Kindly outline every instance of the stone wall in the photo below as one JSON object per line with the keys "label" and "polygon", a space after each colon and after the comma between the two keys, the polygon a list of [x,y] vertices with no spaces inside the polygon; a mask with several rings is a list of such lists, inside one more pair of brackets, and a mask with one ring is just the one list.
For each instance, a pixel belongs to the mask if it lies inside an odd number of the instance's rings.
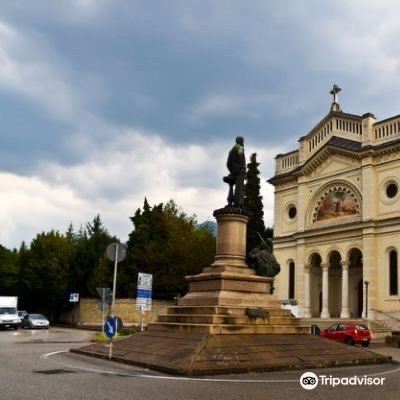
{"label": "stone wall", "polygon": [[[99,299],[95,298],[81,298],[79,304],[74,309],[61,315],[61,322],[82,326],[101,326],[103,319],[102,312],[98,310]],[[125,326],[140,325],[141,317],[140,312],[136,310],[136,299],[132,298],[127,298],[125,299],[116,299],[116,315],[121,318]],[[147,311],[144,317],[144,321],[145,325],[156,320],[158,315],[166,313],[168,305],[169,306],[175,305],[173,301],[167,301],[153,300],[151,311]],[[104,311],[104,317],[107,318],[108,310]]]}

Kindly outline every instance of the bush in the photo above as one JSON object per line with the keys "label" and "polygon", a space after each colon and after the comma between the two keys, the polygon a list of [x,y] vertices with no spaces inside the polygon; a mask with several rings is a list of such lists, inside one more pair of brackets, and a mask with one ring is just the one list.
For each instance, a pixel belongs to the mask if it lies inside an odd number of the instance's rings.
{"label": "bush", "polygon": [[138,332],[138,328],[134,327],[123,327],[118,334],[122,336],[125,336],[137,333]]}

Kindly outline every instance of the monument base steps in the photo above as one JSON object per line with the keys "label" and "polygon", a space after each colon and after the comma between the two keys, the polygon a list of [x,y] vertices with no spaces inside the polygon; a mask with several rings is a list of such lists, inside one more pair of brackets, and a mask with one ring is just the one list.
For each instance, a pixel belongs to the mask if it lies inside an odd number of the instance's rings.
{"label": "monument base steps", "polygon": [[[295,369],[310,369],[324,367],[348,366],[385,363],[390,361],[390,357],[377,354],[360,347],[352,347],[316,336],[289,334],[291,335],[249,334],[214,335],[204,332],[186,332],[152,331],[141,332],[119,341],[114,342],[112,360],[139,366],[177,375],[193,376]],[[94,344],[78,349],[70,350],[75,353],[107,359],[108,355],[108,344]]]}

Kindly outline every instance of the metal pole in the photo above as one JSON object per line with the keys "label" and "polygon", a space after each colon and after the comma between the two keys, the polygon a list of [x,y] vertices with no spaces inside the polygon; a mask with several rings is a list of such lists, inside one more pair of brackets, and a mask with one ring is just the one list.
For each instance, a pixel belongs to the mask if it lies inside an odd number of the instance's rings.
{"label": "metal pole", "polygon": [[144,331],[144,317],[143,313],[144,311],[142,306],[141,309],[141,331]]}
{"label": "metal pole", "polygon": [[105,290],[106,292],[105,288],[102,288],[102,333],[104,333],[105,316]]}
{"label": "metal pole", "polygon": [[368,288],[369,282],[367,281],[365,281],[366,293],[366,305],[365,316],[367,320],[368,317]]}
{"label": "metal pole", "polygon": [[112,304],[112,309],[111,316],[114,317],[115,315],[115,306],[116,288],[116,284],[117,270],[118,258],[117,260],[118,252],[118,244],[117,242],[115,249],[115,255],[114,270],[113,285]]}
{"label": "metal pole", "polygon": [[107,358],[111,359],[112,357],[112,338],[110,339],[109,352],[109,357]]}
{"label": "metal pole", "polygon": [[[115,315],[115,307],[116,287],[117,268],[118,260],[118,243],[116,243],[115,252],[114,271],[113,284],[112,303],[111,312],[111,316],[114,317]],[[113,358],[112,357],[112,338],[110,339],[109,354],[109,359]]]}

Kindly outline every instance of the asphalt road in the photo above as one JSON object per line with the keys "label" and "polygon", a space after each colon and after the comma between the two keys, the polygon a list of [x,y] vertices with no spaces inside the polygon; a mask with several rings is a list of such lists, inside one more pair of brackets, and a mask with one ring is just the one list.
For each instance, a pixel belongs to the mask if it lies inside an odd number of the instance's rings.
{"label": "asphalt road", "polygon": [[341,377],[364,376],[386,378],[382,386],[337,386],[319,385],[313,390],[304,390],[299,383],[299,378],[304,371],[300,371],[222,376],[194,379],[173,377],[139,368],[67,353],[70,348],[82,346],[88,342],[93,333],[83,331],[55,328],[46,331],[21,330],[17,331],[0,331],[0,400],[46,399],[53,400],[79,399],[92,400],[123,400],[147,399],[152,400],[177,399],[181,400],[216,399],[220,400],[263,399],[350,399],[354,400],[379,399],[397,399],[400,388],[400,364],[374,366],[313,370],[318,375]]}

